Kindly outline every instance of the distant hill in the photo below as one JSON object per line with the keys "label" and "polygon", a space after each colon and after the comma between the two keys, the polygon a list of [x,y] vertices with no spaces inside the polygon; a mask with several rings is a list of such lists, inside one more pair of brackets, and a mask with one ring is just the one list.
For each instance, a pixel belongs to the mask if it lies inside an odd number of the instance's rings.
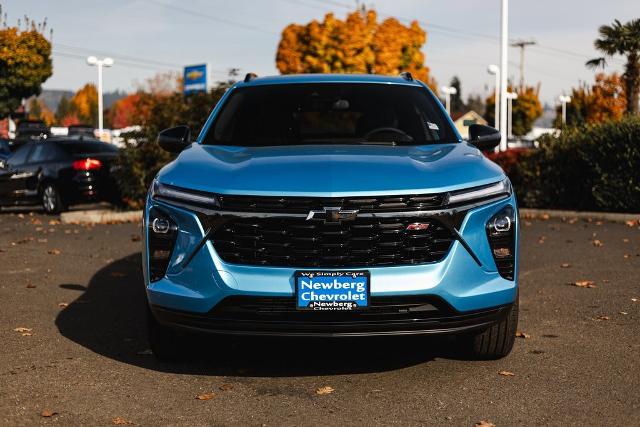
{"label": "distant hill", "polygon": [[[69,90],[49,89],[44,89],[38,99],[42,100],[49,110],[56,112],[59,103],[63,96],[69,99],[74,95],[74,92]],[[117,90],[112,92],[106,92],[103,94],[104,106],[105,109],[110,107],[114,102],[128,95],[127,92]]]}

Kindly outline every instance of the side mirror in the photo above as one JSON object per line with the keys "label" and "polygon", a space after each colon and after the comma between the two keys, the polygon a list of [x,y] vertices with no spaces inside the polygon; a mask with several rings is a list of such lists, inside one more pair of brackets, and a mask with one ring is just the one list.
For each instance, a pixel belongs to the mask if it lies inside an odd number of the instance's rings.
{"label": "side mirror", "polygon": [[501,135],[499,131],[494,128],[485,125],[473,124],[469,126],[469,143],[481,150],[490,150],[498,146],[501,140]]}
{"label": "side mirror", "polygon": [[161,131],[158,136],[157,141],[161,148],[172,153],[179,153],[191,143],[190,136],[191,135],[189,127],[182,125]]}

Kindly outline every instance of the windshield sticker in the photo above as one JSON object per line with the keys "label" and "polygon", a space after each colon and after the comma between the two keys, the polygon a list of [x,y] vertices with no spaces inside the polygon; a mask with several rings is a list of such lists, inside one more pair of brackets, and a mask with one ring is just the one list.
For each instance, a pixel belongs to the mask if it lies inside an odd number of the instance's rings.
{"label": "windshield sticker", "polygon": [[429,122],[427,122],[429,129],[434,130],[439,130],[439,128],[437,124]]}

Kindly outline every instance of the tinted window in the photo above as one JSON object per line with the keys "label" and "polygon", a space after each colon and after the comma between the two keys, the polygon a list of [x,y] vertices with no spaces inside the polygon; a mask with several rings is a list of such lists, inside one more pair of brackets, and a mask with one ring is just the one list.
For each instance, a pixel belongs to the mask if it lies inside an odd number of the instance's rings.
{"label": "tinted window", "polygon": [[17,166],[26,163],[27,157],[32,146],[32,144],[25,144],[20,147],[11,155],[7,161],[8,164],[12,166]]}
{"label": "tinted window", "polygon": [[33,162],[35,163],[51,161],[55,159],[56,155],[56,151],[55,146],[51,143],[37,143],[30,154],[28,162]]}
{"label": "tinted window", "polygon": [[458,142],[456,137],[438,103],[424,88],[404,85],[364,84],[326,84],[313,84],[269,85],[236,89],[230,96],[205,137],[204,144],[213,144],[249,146],[316,144],[361,143],[365,141],[388,142],[411,145]]}
{"label": "tinted window", "polygon": [[81,142],[67,142],[62,144],[64,150],[74,155],[92,154],[105,153],[115,153],[118,151],[117,147],[107,143],[96,141],[85,141]]}
{"label": "tinted window", "polygon": [[10,147],[7,140],[0,139],[0,154],[3,154],[8,155],[10,152]]}

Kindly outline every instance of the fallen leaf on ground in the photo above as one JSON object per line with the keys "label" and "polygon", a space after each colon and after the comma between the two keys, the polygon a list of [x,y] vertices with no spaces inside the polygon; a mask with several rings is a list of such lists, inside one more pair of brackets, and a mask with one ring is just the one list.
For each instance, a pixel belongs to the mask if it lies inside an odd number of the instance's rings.
{"label": "fallen leaf on ground", "polygon": [[621,240],[625,243],[629,243],[629,239],[628,238],[624,238]]}
{"label": "fallen leaf on ground", "polygon": [[28,283],[26,286],[26,288],[30,289],[35,288],[36,288],[36,285],[32,284],[33,283]]}
{"label": "fallen leaf on ground", "polygon": [[51,249],[50,251],[49,249],[47,253],[51,255],[59,255],[63,252],[61,250],[57,249]]}
{"label": "fallen leaf on ground", "polygon": [[233,389],[235,387],[231,384],[225,383],[227,384],[223,384],[218,388],[222,391],[229,391]]}
{"label": "fallen leaf on ground", "polygon": [[112,424],[117,425],[131,425],[134,423],[121,417],[117,417],[112,420]]}
{"label": "fallen leaf on ground", "polygon": [[601,315],[597,317],[596,320],[608,320],[610,319],[609,316],[603,315]]}
{"label": "fallen leaf on ground", "polygon": [[541,218],[544,220],[549,220],[550,218],[549,214],[548,214],[544,213],[546,214],[541,215]]}
{"label": "fallen leaf on ground", "polygon": [[624,315],[628,315],[628,312],[622,311],[620,311],[619,314]]}
{"label": "fallen leaf on ground", "polygon": [[513,372],[503,370],[498,372],[498,374],[502,376],[515,376],[515,374]]}
{"label": "fallen leaf on ground", "polygon": [[630,221],[626,221],[625,224],[630,227],[634,227],[634,226],[638,225],[639,221],[635,220],[628,220]]}
{"label": "fallen leaf on ground", "polygon": [[16,332],[23,333],[28,332],[32,332],[32,328],[20,327],[18,327],[13,329]]}
{"label": "fallen leaf on ground", "polygon": [[41,416],[44,417],[48,418],[58,414],[58,413],[52,410],[48,409],[45,409],[41,412]]}
{"label": "fallen leaf on ground", "polygon": [[214,398],[215,397],[215,393],[213,392],[208,392],[210,393],[205,393],[201,394],[196,397],[197,400],[209,400]]}
{"label": "fallen leaf on ground", "polygon": [[595,288],[596,286],[594,282],[589,280],[580,280],[582,281],[578,281],[569,283],[569,285],[584,288]]}
{"label": "fallen leaf on ground", "polygon": [[544,351],[543,350],[539,350],[533,349],[535,350],[530,350],[529,353],[538,355],[540,354],[544,354]]}
{"label": "fallen leaf on ground", "polygon": [[317,389],[316,390],[316,394],[321,395],[330,394],[334,392],[335,390],[330,386],[324,386]]}
{"label": "fallen leaf on ground", "polygon": [[141,240],[141,236],[139,235],[132,235],[131,237],[131,241],[133,242],[137,242]]}
{"label": "fallen leaf on ground", "polygon": [[48,224],[51,225],[59,225],[61,221],[55,220],[51,219],[53,220],[49,220]]}
{"label": "fallen leaf on ground", "polygon": [[64,308],[68,307],[68,303],[64,302],[60,302],[59,304],[58,302],[58,307],[63,308]]}
{"label": "fallen leaf on ground", "polygon": [[523,338],[526,339],[531,338],[531,335],[527,333],[521,331],[517,331],[515,335],[515,336],[519,338]]}
{"label": "fallen leaf on ground", "polygon": [[559,266],[562,268],[569,268],[570,266],[570,264],[568,263],[563,263]]}
{"label": "fallen leaf on ground", "polygon": [[596,239],[592,241],[593,246],[596,247],[601,247],[605,245],[600,241],[601,240]]}
{"label": "fallen leaf on ground", "polygon": [[543,244],[546,240],[546,236],[540,236],[538,240],[539,245],[540,244]]}
{"label": "fallen leaf on ground", "polygon": [[475,427],[496,427],[495,424],[492,423],[488,421],[482,420],[475,424]]}
{"label": "fallen leaf on ground", "polygon": [[631,298],[632,303],[633,302],[637,302],[639,300],[636,298]]}
{"label": "fallen leaf on ground", "polygon": [[630,255],[628,254],[625,254],[624,253],[623,258],[627,259],[630,258]]}

